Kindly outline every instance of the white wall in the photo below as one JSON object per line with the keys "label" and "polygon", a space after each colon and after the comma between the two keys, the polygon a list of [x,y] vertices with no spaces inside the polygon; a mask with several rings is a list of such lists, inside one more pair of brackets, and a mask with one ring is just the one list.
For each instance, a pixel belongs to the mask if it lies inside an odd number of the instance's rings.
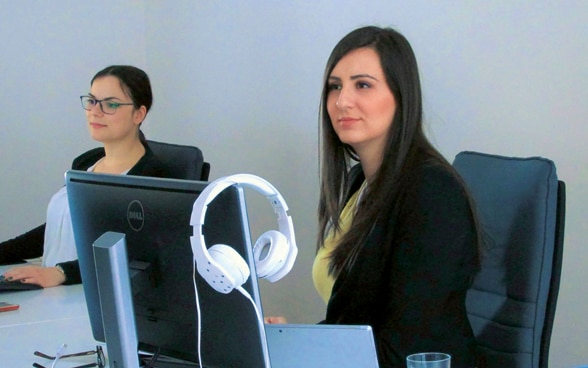
{"label": "white wall", "polygon": [[46,206],[50,198],[64,183],[63,173],[70,168],[72,159],[86,150],[97,145],[89,137],[84,113],[78,96],[88,93],[92,76],[100,69],[110,64],[125,62],[146,68],[144,5],[140,1],[81,2],[73,0],[47,1],[19,1],[0,0],[0,135],[0,166],[2,189],[0,200],[1,217],[0,226],[0,239],[9,238],[44,222]]}
{"label": "white wall", "polygon": [[[261,283],[264,307],[268,314],[286,314],[292,322],[315,322],[323,317],[324,307],[311,286],[310,271],[313,256],[318,189],[317,116],[322,74],[326,58],[337,41],[356,26],[371,24],[395,26],[410,39],[419,60],[425,94],[426,118],[431,138],[448,159],[465,149],[520,156],[545,156],[555,161],[560,178],[567,182],[567,210],[564,266],[550,357],[550,367],[569,367],[587,362],[588,320],[584,317],[588,296],[583,284],[588,275],[584,241],[588,192],[588,149],[587,145],[588,85],[588,3],[582,0],[497,2],[473,1],[436,2],[428,1],[294,1],[286,2],[124,1],[109,0],[98,3],[67,1],[52,2],[34,1],[10,2],[10,11],[0,11],[0,79],[1,169],[2,175],[0,238],[8,238],[42,221],[49,196],[64,182],[61,175],[75,155],[94,145],[87,137],[77,96],[87,91],[89,79],[99,69],[111,63],[131,63],[145,68],[152,78],[156,102],[144,129],[150,138],[198,145],[212,164],[211,179],[237,172],[253,172],[273,182],[288,201],[296,226],[300,255],[293,273],[277,284]],[[268,205],[251,193],[252,233],[276,226]]]}

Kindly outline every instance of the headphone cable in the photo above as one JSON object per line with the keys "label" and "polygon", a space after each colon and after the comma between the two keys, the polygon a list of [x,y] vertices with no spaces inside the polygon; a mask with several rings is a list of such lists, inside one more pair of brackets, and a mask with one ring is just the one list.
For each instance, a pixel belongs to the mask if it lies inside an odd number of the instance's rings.
{"label": "headphone cable", "polygon": [[[261,334],[262,342],[267,342],[265,330],[265,325],[262,314],[260,312],[255,302],[251,296],[242,286],[235,287],[235,289],[245,296],[251,303],[255,311],[258,322],[259,329]],[[270,368],[271,366],[268,353],[266,349],[263,349],[264,360],[266,368]]]}
{"label": "headphone cable", "polygon": [[197,310],[197,344],[198,362],[200,367],[204,367],[202,363],[201,350],[201,311],[200,307],[198,290],[197,286],[196,277],[197,274],[196,269],[196,260],[194,257],[193,262],[193,278],[192,276],[193,281],[195,296],[195,302]]}

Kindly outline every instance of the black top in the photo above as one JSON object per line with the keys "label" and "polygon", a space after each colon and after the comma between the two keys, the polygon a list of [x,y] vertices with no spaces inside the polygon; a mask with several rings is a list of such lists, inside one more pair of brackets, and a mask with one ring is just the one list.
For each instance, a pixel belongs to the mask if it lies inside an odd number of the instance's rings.
{"label": "black top", "polygon": [[[35,258],[42,256],[43,252],[45,223],[35,228],[10,240],[0,243],[0,265],[19,263],[23,263],[25,259]],[[160,177],[169,177],[168,173],[164,166],[147,145],[143,143],[146,149],[145,154],[129,171],[128,175]],[[100,147],[88,151],[74,159],[72,165],[72,170],[86,170],[93,165],[100,159],[105,156],[104,148]],[[73,260],[59,264],[64,270],[66,276],[66,280],[65,284],[77,284],[81,282],[78,260]]]}
{"label": "black top", "polygon": [[[360,324],[371,325],[374,331],[379,359],[381,367],[405,367],[406,355],[419,352],[444,352],[452,355],[452,368],[475,367],[474,345],[475,341],[465,310],[465,297],[477,265],[477,236],[471,209],[464,189],[456,174],[439,165],[423,165],[413,169],[407,174],[414,185],[407,188],[400,198],[397,206],[389,205],[390,210],[385,219],[377,222],[349,272],[343,271],[336,279],[327,308],[326,319],[323,323],[338,324]],[[351,188],[358,188],[364,179],[361,168],[358,164],[352,171],[353,182]]]}

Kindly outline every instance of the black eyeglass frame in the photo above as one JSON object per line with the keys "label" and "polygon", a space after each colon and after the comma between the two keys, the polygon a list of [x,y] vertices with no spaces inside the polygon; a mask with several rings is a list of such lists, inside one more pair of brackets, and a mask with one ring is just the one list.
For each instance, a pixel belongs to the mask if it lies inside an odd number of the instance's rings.
{"label": "black eyeglass frame", "polygon": [[87,99],[95,101],[94,105],[94,107],[96,103],[99,105],[100,109],[104,114],[111,115],[115,114],[119,107],[122,106],[131,106],[129,105],[135,106],[135,104],[133,103],[111,102],[110,103],[118,105],[112,109],[115,111],[111,112],[106,112],[102,104],[103,102],[107,102],[111,101],[111,98],[108,98],[100,100],[93,97],[89,95],[81,95],[80,98],[81,104],[83,109],[87,111],[91,111],[92,108],[86,108],[85,104],[84,103],[84,99]]}
{"label": "black eyeglass frame", "polygon": [[[73,367],[70,368],[89,368],[93,367],[104,368],[106,362],[102,346],[97,345],[95,350],[59,355],[61,356],[51,356],[38,351],[36,351],[32,354],[52,361],[59,360],[71,357],[77,357],[88,356],[96,354],[97,355],[95,363],[90,363]],[[39,363],[33,363],[33,367],[40,368],[47,368]]]}

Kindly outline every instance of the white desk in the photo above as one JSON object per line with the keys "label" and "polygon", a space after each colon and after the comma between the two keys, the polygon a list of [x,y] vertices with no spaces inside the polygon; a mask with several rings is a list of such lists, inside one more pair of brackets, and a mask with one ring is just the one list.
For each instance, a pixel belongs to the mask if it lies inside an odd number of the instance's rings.
{"label": "white desk", "polygon": [[[97,344],[92,335],[82,285],[56,287],[38,290],[0,293],[0,300],[21,306],[17,311],[0,312],[0,367],[30,367],[34,361],[46,366],[50,366],[51,361],[32,355],[35,350],[51,355],[65,342],[68,346],[65,353],[81,352],[95,349]],[[94,362],[95,356],[66,358],[71,364],[61,363],[64,367]],[[0,274],[6,270],[13,266],[0,266]]]}

